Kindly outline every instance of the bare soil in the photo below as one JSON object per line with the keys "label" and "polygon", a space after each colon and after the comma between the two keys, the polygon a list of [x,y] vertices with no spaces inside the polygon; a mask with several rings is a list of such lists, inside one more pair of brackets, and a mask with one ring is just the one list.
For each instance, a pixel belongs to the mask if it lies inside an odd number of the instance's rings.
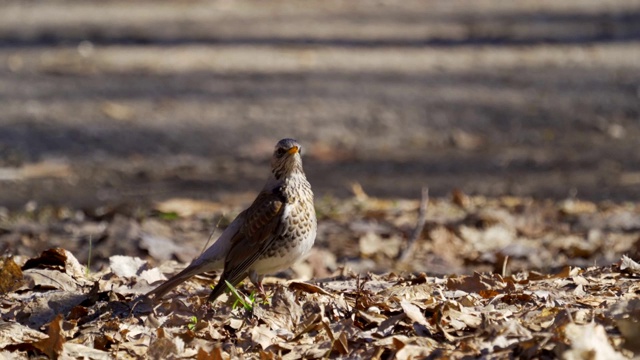
{"label": "bare soil", "polygon": [[351,183],[358,182],[371,196],[417,198],[423,185],[429,186],[433,196],[445,196],[455,188],[480,195],[514,195],[556,199],[572,196],[593,200],[636,201],[640,196],[640,1],[502,2],[498,1],[466,2],[306,2],[304,6],[284,1],[267,2],[191,1],[140,2],[4,1],[0,7],[0,157],[1,205],[21,209],[27,202],[92,207],[98,204],[144,203],[176,197],[220,200],[237,193],[255,193],[262,185],[271,148],[280,137],[295,137],[307,147],[305,166],[317,195],[349,196]]}

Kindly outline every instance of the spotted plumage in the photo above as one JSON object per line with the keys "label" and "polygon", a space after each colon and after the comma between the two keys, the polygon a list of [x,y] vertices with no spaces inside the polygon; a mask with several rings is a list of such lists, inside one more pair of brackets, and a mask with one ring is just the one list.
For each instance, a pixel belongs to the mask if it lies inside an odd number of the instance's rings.
{"label": "spotted plumage", "polygon": [[248,276],[254,284],[262,290],[261,283],[264,275],[288,268],[311,248],[315,240],[317,223],[313,202],[313,193],[304,173],[301,158],[301,147],[294,139],[284,139],[277,142],[271,161],[271,173],[264,187],[251,206],[238,215],[216,242],[186,268],[146,295],[159,298],[192,276],[197,274],[224,268],[220,280],[211,293],[209,300],[213,301],[226,290],[225,280],[235,285]]}

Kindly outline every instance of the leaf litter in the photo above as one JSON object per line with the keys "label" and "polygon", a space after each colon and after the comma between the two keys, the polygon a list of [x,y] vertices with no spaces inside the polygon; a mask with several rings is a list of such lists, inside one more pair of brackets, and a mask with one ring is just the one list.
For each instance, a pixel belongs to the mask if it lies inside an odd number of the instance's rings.
{"label": "leaf litter", "polygon": [[[308,258],[289,271],[266,279],[267,296],[248,297],[255,289],[247,282],[237,287],[251,302],[251,307],[238,306],[233,295],[224,295],[213,305],[205,301],[216,274],[195,277],[155,303],[141,296],[171,273],[176,272],[203,247],[203,241],[217,226],[224,227],[239,208],[201,202],[169,201],[150,210],[105,209],[91,212],[43,208],[28,214],[11,214],[2,219],[3,238],[14,257],[5,257],[0,264],[0,357],[15,358],[43,355],[50,358],[117,359],[139,358],[256,359],[360,358],[383,359],[448,358],[478,357],[503,358],[621,359],[640,355],[640,234],[640,207],[635,204],[594,203],[574,199],[558,202],[511,197],[489,198],[454,192],[451,199],[429,199],[424,191],[422,201],[372,199],[356,186],[353,199],[321,198],[317,203],[319,226],[317,244]],[[92,238],[91,269],[85,245]]]}

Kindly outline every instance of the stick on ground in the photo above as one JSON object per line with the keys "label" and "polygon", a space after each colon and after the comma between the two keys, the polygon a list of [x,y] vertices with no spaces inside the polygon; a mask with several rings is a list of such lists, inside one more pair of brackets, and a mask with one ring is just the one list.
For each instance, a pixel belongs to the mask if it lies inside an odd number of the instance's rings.
{"label": "stick on ground", "polygon": [[426,221],[426,217],[428,206],[429,198],[429,194],[428,187],[424,187],[422,190],[421,200],[419,210],[417,223],[415,227],[411,237],[408,242],[406,248],[399,254],[398,261],[402,262],[406,261],[409,256],[412,252],[416,242],[420,236],[424,228]]}

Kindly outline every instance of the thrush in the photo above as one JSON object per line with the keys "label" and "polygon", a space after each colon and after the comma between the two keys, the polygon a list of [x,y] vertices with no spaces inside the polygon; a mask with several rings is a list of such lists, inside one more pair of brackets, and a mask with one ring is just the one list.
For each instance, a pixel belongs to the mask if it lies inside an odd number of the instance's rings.
{"label": "thrush", "polygon": [[235,286],[247,276],[260,291],[264,292],[262,281],[265,275],[288,268],[310,250],[315,240],[317,224],[312,190],[303,170],[301,155],[303,149],[296,140],[286,138],[279,141],[276,145],[271,160],[271,172],[263,188],[251,205],[237,216],[212,245],[186,268],[147,294],[158,299],[194,275],[216,270],[223,269],[220,279],[209,296],[209,301],[213,301],[225,291],[227,281]]}

